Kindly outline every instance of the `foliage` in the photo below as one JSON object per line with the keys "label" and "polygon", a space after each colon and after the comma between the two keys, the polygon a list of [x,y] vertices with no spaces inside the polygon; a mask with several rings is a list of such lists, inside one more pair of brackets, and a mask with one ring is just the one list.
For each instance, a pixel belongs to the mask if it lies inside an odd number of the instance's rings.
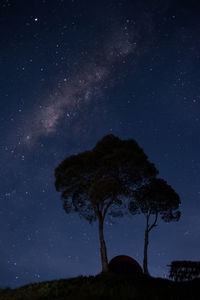
{"label": "foliage", "polygon": [[143,186],[139,190],[133,191],[132,195],[133,197],[129,205],[130,210],[133,214],[141,212],[146,216],[155,215],[160,214],[161,218],[166,222],[174,221],[178,221],[180,217],[180,211],[178,210],[180,205],[180,199],[177,193],[173,189],[170,185],[169,185],[162,179],[157,178],[153,178],[148,184]]}
{"label": "foliage", "polygon": [[130,188],[135,188],[139,186],[146,180],[155,176],[157,172],[153,164],[149,162],[147,157],[143,151],[134,140],[121,140],[113,135],[107,135],[97,143],[95,147],[90,151],[86,151],[76,155],[72,155],[67,158],[56,168],[55,173],[56,180],[55,185],[57,191],[61,192],[64,208],[67,213],[74,211],[80,213],[78,214],[93,223],[100,214],[104,218],[108,210],[110,215],[115,216],[120,214],[119,206],[122,207],[122,200],[123,196],[127,196]]}

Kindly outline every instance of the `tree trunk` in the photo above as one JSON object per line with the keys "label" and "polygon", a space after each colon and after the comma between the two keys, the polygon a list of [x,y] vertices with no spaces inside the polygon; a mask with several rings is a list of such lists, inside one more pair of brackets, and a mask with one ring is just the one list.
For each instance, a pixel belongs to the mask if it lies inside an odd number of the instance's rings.
{"label": "tree trunk", "polygon": [[103,233],[103,221],[99,220],[99,231],[100,247],[101,258],[102,266],[102,272],[108,272],[108,264],[107,253],[106,246]]}
{"label": "tree trunk", "polygon": [[149,240],[149,215],[147,215],[146,218],[146,225],[145,234],[144,249],[143,267],[144,274],[149,275],[150,275],[148,269],[148,260],[147,255]]}
{"label": "tree trunk", "polygon": [[147,227],[145,231],[145,236],[144,249],[144,253],[143,266],[143,270],[146,275],[150,275],[148,269],[148,260],[147,255],[149,240],[148,234],[149,234]]}

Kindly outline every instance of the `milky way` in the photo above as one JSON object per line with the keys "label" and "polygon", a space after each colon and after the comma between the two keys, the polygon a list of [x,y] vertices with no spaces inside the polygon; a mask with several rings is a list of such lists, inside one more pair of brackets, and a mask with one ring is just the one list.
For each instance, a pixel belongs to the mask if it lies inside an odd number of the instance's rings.
{"label": "milky way", "polygon": [[142,26],[136,28],[134,23],[130,24],[130,20],[126,20],[122,30],[118,30],[109,35],[104,43],[99,50],[92,54],[88,61],[83,62],[78,71],[67,78],[62,78],[59,83],[59,87],[54,89],[54,92],[49,95],[45,100],[41,101],[41,105],[32,114],[32,116],[28,116],[30,126],[26,124],[22,139],[23,143],[30,146],[35,144],[38,139],[43,136],[47,136],[56,132],[57,127],[64,118],[68,123],[81,111],[83,107],[93,104],[95,96],[103,93],[104,89],[109,87],[115,80],[115,74],[120,68],[120,66],[127,64],[127,60],[131,58],[134,63],[142,52],[149,41],[149,36],[145,42],[145,45],[141,43],[144,27],[147,34],[152,23],[148,23],[148,26],[144,26],[145,22]]}

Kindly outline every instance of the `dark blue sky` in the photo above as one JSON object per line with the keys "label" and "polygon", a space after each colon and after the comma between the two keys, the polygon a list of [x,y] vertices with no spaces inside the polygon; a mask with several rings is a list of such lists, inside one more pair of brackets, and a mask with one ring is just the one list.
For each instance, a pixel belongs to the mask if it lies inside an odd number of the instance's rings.
{"label": "dark blue sky", "polygon": [[[199,182],[200,162],[200,67],[200,6],[197,1],[158,1],[126,0],[122,1],[38,0],[31,1],[1,0],[0,5],[0,31],[1,35],[0,56],[0,125],[1,145],[0,197],[1,201],[0,218],[0,262],[1,266],[0,285],[14,287],[33,282],[100,273],[101,268],[97,224],[90,225],[76,215],[67,215],[62,208],[62,202],[54,187],[54,169],[65,157],[93,147],[100,138],[107,134],[112,133],[123,139],[134,138],[156,166],[161,175],[176,191],[180,195],[182,216],[179,222],[167,224],[159,220],[159,226],[150,233],[149,268],[152,275],[164,277],[168,275],[168,265],[173,260],[199,260],[200,238],[200,186]],[[109,261],[114,255],[124,254],[132,256],[142,265],[145,221],[143,215],[112,220],[106,219],[105,232]]]}

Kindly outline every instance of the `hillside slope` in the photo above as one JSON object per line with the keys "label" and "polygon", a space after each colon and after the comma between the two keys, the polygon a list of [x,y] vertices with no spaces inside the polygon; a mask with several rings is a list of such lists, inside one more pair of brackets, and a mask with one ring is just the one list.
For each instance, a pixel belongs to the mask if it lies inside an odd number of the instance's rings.
{"label": "hillside slope", "polygon": [[153,300],[189,300],[198,299],[199,296],[195,296],[199,290],[200,282],[200,278],[189,282],[177,283],[165,279],[157,278],[148,278],[143,276],[140,278],[131,278],[127,279],[118,277],[113,274],[99,274],[101,275],[85,277],[82,276],[74,278],[30,284],[16,289],[0,289],[0,300],[65,300],[94,300],[105,299],[116,300],[120,299],[125,300],[140,300],[144,299]]}

